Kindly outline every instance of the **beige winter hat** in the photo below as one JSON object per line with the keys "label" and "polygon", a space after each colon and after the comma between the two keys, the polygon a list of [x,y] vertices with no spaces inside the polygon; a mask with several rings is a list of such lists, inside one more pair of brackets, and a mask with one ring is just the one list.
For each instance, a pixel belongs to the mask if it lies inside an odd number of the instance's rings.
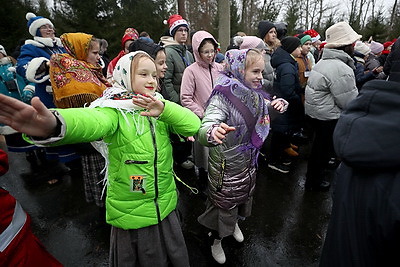
{"label": "beige winter hat", "polygon": [[358,40],[362,38],[362,35],[357,34],[347,22],[342,21],[333,25],[326,30],[326,39],[327,45],[326,43],[325,48],[335,48],[352,44]]}

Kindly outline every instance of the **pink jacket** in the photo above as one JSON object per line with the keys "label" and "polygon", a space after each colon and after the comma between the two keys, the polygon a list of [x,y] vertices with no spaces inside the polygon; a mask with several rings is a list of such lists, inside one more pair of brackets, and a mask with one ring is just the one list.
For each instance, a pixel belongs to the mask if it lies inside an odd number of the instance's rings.
{"label": "pink jacket", "polygon": [[193,52],[196,62],[187,67],[184,72],[181,84],[180,97],[182,106],[186,107],[195,113],[199,118],[203,118],[205,106],[213,89],[214,83],[220,72],[224,67],[220,64],[215,62],[216,53],[213,60],[215,61],[210,64],[202,60],[199,51],[199,46],[204,39],[211,39],[217,46],[217,42],[211,34],[205,31],[198,31],[193,36],[192,42]]}

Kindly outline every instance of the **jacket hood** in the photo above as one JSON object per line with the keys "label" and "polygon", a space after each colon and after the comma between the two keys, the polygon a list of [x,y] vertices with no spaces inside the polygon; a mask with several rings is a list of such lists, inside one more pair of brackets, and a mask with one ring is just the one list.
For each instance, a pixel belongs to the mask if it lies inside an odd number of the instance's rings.
{"label": "jacket hood", "polygon": [[271,65],[273,68],[277,68],[278,66],[282,64],[287,63],[295,64],[296,62],[294,58],[287,52],[280,47],[278,47],[276,51],[272,54],[271,59]]}
{"label": "jacket hood", "polygon": [[400,134],[400,91],[398,90],[400,83],[387,81],[375,80],[367,83],[363,86],[357,98],[353,100],[342,114],[335,129],[333,137],[335,150],[337,154],[345,163],[354,168],[360,168],[374,170],[380,169],[385,170],[400,168],[400,147],[398,143]]}
{"label": "jacket hood", "polygon": [[355,69],[354,62],[354,60],[345,52],[341,50],[336,49],[324,48],[323,52],[322,57],[323,60],[327,60],[331,59],[340,60],[344,62],[344,63],[348,65],[353,69]]}
{"label": "jacket hood", "polygon": [[[203,60],[199,52],[199,48],[204,39],[211,39],[215,46],[216,45],[217,47],[218,44],[214,37],[209,33],[205,31],[197,31],[193,36],[192,40],[192,44],[193,52],[195,59],[196,62],[201,63],[199,62],[205,63],[200,65],[204,66],[202,65],[208,66],[208,63]],[[213,60],[215,61],[215,59],[216,53]]]}
{"label": "jacket hood", "polygon": [[174,40],[173,37],[169,36],[162,36],[160,39],[160,45],[164,46],[164,47],[172,45],[179,45],[179,43]]}

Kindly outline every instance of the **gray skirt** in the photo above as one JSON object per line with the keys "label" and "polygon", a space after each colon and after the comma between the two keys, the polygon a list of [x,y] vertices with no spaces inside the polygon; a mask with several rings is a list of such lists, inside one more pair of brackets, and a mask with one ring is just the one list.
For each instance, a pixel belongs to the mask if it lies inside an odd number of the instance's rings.
{"label": "gray skirt", "polygon": [[179,266],[185,267],[189,265],[189,259],[179,219],[175,209],[159,224],[137,229],[125,230],[112,226],[110,238],[110,250],[109,267],[136,266]]}
{"label": "gray skirt", "polygon": [[241,204],[230,210],[222,209],[214,205],[208,200],[205,212],[198,217],[198,222],[209,229],[217,231],[219,235],[219,237],[223,238],[232,235],[234,231],[235,225],[239,219],[243,220],[247,217],[251,215],[252,205],[252,197],[250,197],[247,202]]}

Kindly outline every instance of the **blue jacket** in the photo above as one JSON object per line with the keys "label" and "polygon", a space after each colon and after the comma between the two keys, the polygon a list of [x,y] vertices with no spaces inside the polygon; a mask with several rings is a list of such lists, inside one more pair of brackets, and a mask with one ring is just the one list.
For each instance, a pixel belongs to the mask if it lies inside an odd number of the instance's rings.
{"label": "blue jacket", "polygon": [[[27,40],[21,49],[21,52],[17,60],[17,73],[23,77],[35,83],[35,93],[48,108],[56,107],[54,106],[52,93],[47,92],[51,89],[50,79],[49,81],[48,71],[39,77],[35,77],[36,80],[29,79],[29,73],[34,75],[42,62],[49,60],[52,54],[59,53],[64,53],[66,52],[58,38],[55,39],[55,43],[52,42],[50,38],[35,37],[34,40]],[[32,62],[33,59],[39,59],[38,61]],[[46,79],[43,82],[42,79]]]}

